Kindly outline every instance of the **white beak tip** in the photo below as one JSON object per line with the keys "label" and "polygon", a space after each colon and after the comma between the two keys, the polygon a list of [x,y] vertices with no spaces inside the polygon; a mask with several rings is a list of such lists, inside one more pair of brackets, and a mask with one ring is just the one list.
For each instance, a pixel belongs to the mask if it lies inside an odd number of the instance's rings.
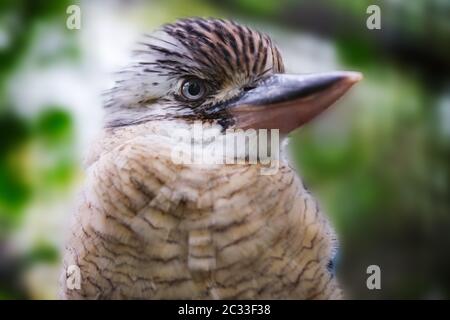
{"label": "white beak tip", "polygon": [[359,72],[349,71],[347,72],[345,72],[346,76],[346,77],[350,82],[355,83],[361,81],[363,78],[363,74]]}

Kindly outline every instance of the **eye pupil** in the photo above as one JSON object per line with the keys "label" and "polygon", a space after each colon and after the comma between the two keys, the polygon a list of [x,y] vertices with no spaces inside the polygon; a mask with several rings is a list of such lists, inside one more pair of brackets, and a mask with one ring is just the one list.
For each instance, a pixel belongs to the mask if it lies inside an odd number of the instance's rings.
{"label": "eye pupil", "polygon": [[205,92],[205,87],[202,81],[197,79],[191,79],[186,81],[185,81],[182,86],[181,92],[184,97],[189,100],[193,101],[201,99],[204,96]]}
{"label": "eye pupil", "polygon": [[201,90],[201,89],[200,85],[196,82],[193,82],[189,84],[188,89],[188,93],[192,96],[196,96],[200,94]]}

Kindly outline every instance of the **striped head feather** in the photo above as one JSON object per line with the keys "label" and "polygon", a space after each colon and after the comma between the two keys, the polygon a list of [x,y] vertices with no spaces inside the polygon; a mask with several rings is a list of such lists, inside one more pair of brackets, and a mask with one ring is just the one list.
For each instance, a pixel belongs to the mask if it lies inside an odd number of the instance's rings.
{"label": "striped head feather", "polygon": [[[107,115],[106,127],[115,127],[135,124],[153,120],[169,120],[173,119],[217,121],[224,126],[228,126],[231,120],[222,104],[233,99],[254,86],[256,82],[269,75],[284,72],[282,57],[278,49],[268,36],[232,21],[220,19],[188,18],[164,25],[153,33],[144,36],[134,52],[133,61],[130,65],[118,73],[119,78],[113,88],[107,92],[105,106]],[[203,86],[203,96],[199,99],[190,99],[183,95],[183,88],[187,82]]]}

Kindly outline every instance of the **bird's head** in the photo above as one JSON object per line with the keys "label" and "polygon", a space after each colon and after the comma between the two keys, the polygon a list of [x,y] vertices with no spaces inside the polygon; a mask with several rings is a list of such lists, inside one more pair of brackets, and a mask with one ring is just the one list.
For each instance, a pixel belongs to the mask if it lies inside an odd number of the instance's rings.
{"label": "bird's head", "polygon": [[186,123],[200,121],[219,126],[223,129],[233,128],[276,129],[285,134],[299,127],[319,114],[339,98],[356,82],[361,79],[361,74],[354,72],[334,72],[319,74],[305,74],[301,75],[285,74],[282,58],[279,50],[268,36],[231,21],[216,19],[193,18],[181,20],[164,26],[153,34],[146,36],[135,52],[135,62],[127,68],[120,72],[120,79],[109,93],[107,105],[107,127],[120,127],[152,121],[174,121]]}

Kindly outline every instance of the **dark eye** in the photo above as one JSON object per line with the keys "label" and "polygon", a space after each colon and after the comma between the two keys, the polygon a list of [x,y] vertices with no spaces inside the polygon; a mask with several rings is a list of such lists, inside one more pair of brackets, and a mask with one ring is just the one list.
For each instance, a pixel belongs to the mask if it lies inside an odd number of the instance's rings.
{"label": "dark eye", "polygon": [[181,92],[182,96],[188,100],[192,101],[196,101],[204,97],[206,93],[206,87],[203,81],[199,79],[190,79],[184,81],[181,87]]}

